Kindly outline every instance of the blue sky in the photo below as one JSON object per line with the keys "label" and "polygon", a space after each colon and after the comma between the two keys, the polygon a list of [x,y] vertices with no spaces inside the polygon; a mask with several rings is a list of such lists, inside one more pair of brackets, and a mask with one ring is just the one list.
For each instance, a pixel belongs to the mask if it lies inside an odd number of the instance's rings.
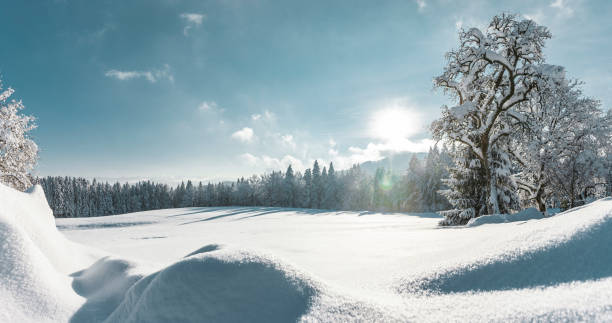
{"label": "blue sky", "polygon": [[39,127],[32,133],[41,149],[37,175],[67,175],[110,178],[195,179],[226,179],[285,167],[291,162],[298,170],[311,164],[313,160],[334,161],[339,168],[399,151],[423,150],[429,145],[427,127],[448,100],[443,95],[432,90],[432,78],[441,72],[446,51],[457,46],[457,31],[460,27],[483,26],[495,13],[510,12],[521,14],[549,27],[554,35],[545,50],[549,63],[566,66],[569,75],[584,80],[586,94],[600,99],[607,109],[612,103],[612,44],[611,1],[566,0],[490,1],[421,0],[385,1],[277,1],[255,0],[191,1],[169,0],[150,1],[6,1],[0,11],[0,28],[3,32],[3,44],[0,53],[0,72],[5,86],[12,86],[26,107],[25,112],[36,116]]}

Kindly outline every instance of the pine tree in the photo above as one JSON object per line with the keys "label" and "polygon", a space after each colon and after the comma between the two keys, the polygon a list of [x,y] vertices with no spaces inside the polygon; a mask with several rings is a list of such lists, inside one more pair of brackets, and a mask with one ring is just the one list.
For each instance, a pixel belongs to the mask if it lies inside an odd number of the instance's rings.
{"label": "pine tree", "polygon": [[321,190],[322,184],[320,168],[317,160],[315,160],[312,171],[312,180],[311,199],[310,197],[311,203],[311,207],[317,209],[321,207],[320,203],[321,199]]}
{"label": "pine tree", "polygon": [[189,179],[186,184],[185,188],[183,196],[182,195],[181,207],[192,207],[193,205],[194,198],[195,194],[195,190],[193,184]]}
{"label": "pine tree", "polygon": [[307,208],[311,208],[313,207],[312,198],[313,194],[312,193],[313,188],[311,187],[313,186],[312,181],[312,176],[311,169],[309,168],[305,170],[303,178],[304,183],[304,187],[303,191],[302,200],[301,206]]}
{"label": "pine tree", "polygon": [[284,179],[284,183],[285,201],[285,205],[291,207],[296,207],[296,185],[294,173],[291,165],[289,165],[286,171]]}
{"label": "pine tree", "polygon": [[487,196],[486,191],[487,186],[486,178],[482,173],[482,169],[480,163],[480,159],[476,158],[471,150],[461,147],[454,154],[455,165],[449,169],[449,178],[443,181],[449,188],[440,192],[449,202],[454,209],[440,212],[445,218],[439,223],[442,225],[459,225],[466,224],[470,219],[486,213],[486,200]]}
{"label": "pine tree", "polygon": [[335,170],[331,161],[328,169],[325,184],[323,204],[325,208],[330,209],[336,209],[338,206],[338,185]]}

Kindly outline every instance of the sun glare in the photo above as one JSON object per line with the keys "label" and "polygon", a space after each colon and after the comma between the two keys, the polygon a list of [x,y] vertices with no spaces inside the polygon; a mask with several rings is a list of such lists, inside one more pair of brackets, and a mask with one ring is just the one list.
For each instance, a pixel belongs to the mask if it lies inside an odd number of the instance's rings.
{"label": "sun glare", "polygon": [[415,112],[405,108],[397,107],[393,107],[380,110],[375,112],[371,120],[370,131],[371,135],[377,138],[393,141],[401,140],[419,132],[420,116]]}

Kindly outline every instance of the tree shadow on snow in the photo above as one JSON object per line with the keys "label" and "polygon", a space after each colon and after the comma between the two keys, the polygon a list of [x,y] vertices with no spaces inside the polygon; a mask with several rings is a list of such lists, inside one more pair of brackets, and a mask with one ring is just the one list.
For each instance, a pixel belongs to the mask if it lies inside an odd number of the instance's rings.
{"label": "tree shadow on snow", "polygon": [[191,208],[195,211],[184,213],[171,215],[167,216],[167,218],[171,218],[175,217],[184,216],[188,215],[205,213],[218,211],[223,210],[231,209],[234,207],[202,207],[198,208]]}
{"label": "tree shadow on snow", "polygon": [[121,228],[125,227],[143,225],[147,225],[157,223],[150,221],[139,221],[135,222],[116,222],[94,223],[90,223],[74,225],[56,225],[58,230],[82,230],[94,229],[117,228]]}
{"label": "tree shadow on snow", "polygon": [[204,253],[215,251],[220,249],[221,247],[220,245],[216,244],[208,244],[186,255],[185,258],[195,255],[199,254]]}
{"label": "tree shadow on snow", "polygon": [[[184,225],[191,224],[199,222],[203,222],[210,221],[230,216],[246,213],[255,212],[264,209],[263,207],[253,207],[249,208],[243,208],[239,209],[236,211],[219,215],[207,218],[181,223],[180,225]],[[228,208],[228,211],[235,210],[237,209],[235,208]]]}
{"label": "tree shadow on snow", "polygon": [[256,213],[251,215],[245,216],[234,220],[234,221],[243,220],[278,213],[282,213],[291,212],[297,214],[319,215],[324,214],[331,214],[335,215],[340,214],[354,214],[358,216],[383,215],[394,215],[415,217],[424,218],[442,218],[441,216],[435,213],[398,213],[374,211],[361,211],[339,210],[317,209],[294,208],[280,207],[224,207],[205,210],[181,214],[172,216],[174,216],[194,214],[224,210],[229,212],[215,216],[182,223],[179,225],[185,225],[200,222],[206,222],[241,214],[248,213]]}
{"label": "tree shadow on snow", "polygon": [[508,255],[484,264],[474,264],[414,281],[404,283],[399,287],[400,292],[450,293],[474,291],[486,291],[505,290],[543,286],[548,286],[578,281],[594,280],[612,276],[612,220],[608,220],[584,232],[578,233],[569,240],[562,243],[520,255]]}
{"label": "tree shadow on snow", "polygon": [[424,218],[439,218],[441,219],[444,218],[440,215],[436,213],[404,213],[398,212],[366,211],[357,212],[358,216],[377,215],[395,215],[406,216]]}

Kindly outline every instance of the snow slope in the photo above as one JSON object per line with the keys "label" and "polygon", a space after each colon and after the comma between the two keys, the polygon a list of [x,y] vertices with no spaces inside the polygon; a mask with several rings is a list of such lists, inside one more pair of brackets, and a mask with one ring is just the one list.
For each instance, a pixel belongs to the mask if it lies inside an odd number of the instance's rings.
{"label": "snow slope", "polygon": [[192,208],[150,211],[101,218],[57,219],[58,234],[40,188],[21,194],[0,185],[0,232],[2,251],[0,258],[0,321],[142,322],[187,321],[254,321],[265,322],[310,321],[513,321],[535,320],[612,321],[612,199],[600,200],[586,206],[553,216],[533,219],[530,215],[512,222],[488,223],[457,228],[438,228],[439,217],[432,214],[380,214],[369,212],[332,212],[317,210],[246,207]]}
{"label": "snow slope", "polygon": [[[41,188],[37,186],[27,193],[18,192],[0,184],[0,305],[0,322],[49,321],[64,321],[71,317],[72,313],[83,303],[83,299],[77,296],[70,286],[71,280],[68,273],[87,264],[87,254],[81,251],[78,246],[68,241],[54,226],[54,220]],[[78,252],[82,257],[76,258],[67,256]]]}

